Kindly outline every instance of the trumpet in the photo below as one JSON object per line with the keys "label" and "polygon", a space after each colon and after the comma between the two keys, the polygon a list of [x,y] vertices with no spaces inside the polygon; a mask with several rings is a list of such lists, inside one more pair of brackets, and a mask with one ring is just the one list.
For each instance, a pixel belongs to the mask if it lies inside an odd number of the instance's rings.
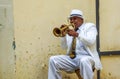
{"label": "trumpet", "polygon": [[60,28],[56,27],[53,29],[53,34],[57,37],[63,37],[67,34],[69,29],[70,29],[70,26],[72,26],[71,30],[73,28],[75,28],[74,24],[72,23],[68,25],[65,24],[61,25],[61,27]]}

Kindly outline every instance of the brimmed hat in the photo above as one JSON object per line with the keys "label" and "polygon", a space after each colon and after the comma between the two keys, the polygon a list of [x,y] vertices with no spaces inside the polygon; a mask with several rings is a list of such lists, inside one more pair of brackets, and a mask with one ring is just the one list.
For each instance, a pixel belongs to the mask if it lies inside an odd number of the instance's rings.
{"label": "brimmed hat", "polygon": [[70,14],[69,18],[76,16],[81,18],[84,19],[83,16],[83,12],[82,11],[77,9],[73,9]]}

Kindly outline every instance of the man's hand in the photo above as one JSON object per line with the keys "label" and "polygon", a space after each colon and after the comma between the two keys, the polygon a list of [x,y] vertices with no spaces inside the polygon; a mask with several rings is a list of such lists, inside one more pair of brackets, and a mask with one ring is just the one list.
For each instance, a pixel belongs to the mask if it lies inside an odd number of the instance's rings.
{"label": "man's hand", "polygon": [[70,29],[69,31],[68,29],[68,35],[75,37],[78,37],[78,33],[75,31]]}

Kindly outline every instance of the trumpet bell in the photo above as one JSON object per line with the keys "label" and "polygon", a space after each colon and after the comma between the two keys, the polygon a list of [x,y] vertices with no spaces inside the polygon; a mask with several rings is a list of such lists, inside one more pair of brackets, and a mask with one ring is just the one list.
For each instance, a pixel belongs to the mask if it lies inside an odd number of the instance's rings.
{"label": "trumpet bell", "polygon": [[60,28],[54,28],[53,30],[53,34],[57,37],[64,37],[67,33],[70,28],[69,29],[70,26],[74,27],[73,24],[67,25],[64,24],[63,26],[62,24]]}
{"label": "trumpet bell", "polygon": [[53,29],[53,33],[56,37],[60,37],[61,35],[62,34],[60,29],[59,28],[55,28]]}

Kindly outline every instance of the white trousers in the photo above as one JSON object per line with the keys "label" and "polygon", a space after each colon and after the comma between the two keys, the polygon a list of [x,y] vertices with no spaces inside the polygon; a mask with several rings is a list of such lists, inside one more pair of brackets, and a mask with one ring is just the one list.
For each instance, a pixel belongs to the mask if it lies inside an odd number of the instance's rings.
{"label": "white trousers", "polygon": [[59,55],[55,56],[51,56],[49,62],[48,78],[49,79],[61,79],[62,78],[60,73],[60,69],[61,70],[68,72],[74,71],[74,70],[79,68],[80,70],[80,74],[83,79],[93,79],[93,77],[94,73],[92,68],[93,68],[95,62],[94,61],[92,57],[87,55],[77,55],[76,58],[72,59],[68,56],[66,55]]}

